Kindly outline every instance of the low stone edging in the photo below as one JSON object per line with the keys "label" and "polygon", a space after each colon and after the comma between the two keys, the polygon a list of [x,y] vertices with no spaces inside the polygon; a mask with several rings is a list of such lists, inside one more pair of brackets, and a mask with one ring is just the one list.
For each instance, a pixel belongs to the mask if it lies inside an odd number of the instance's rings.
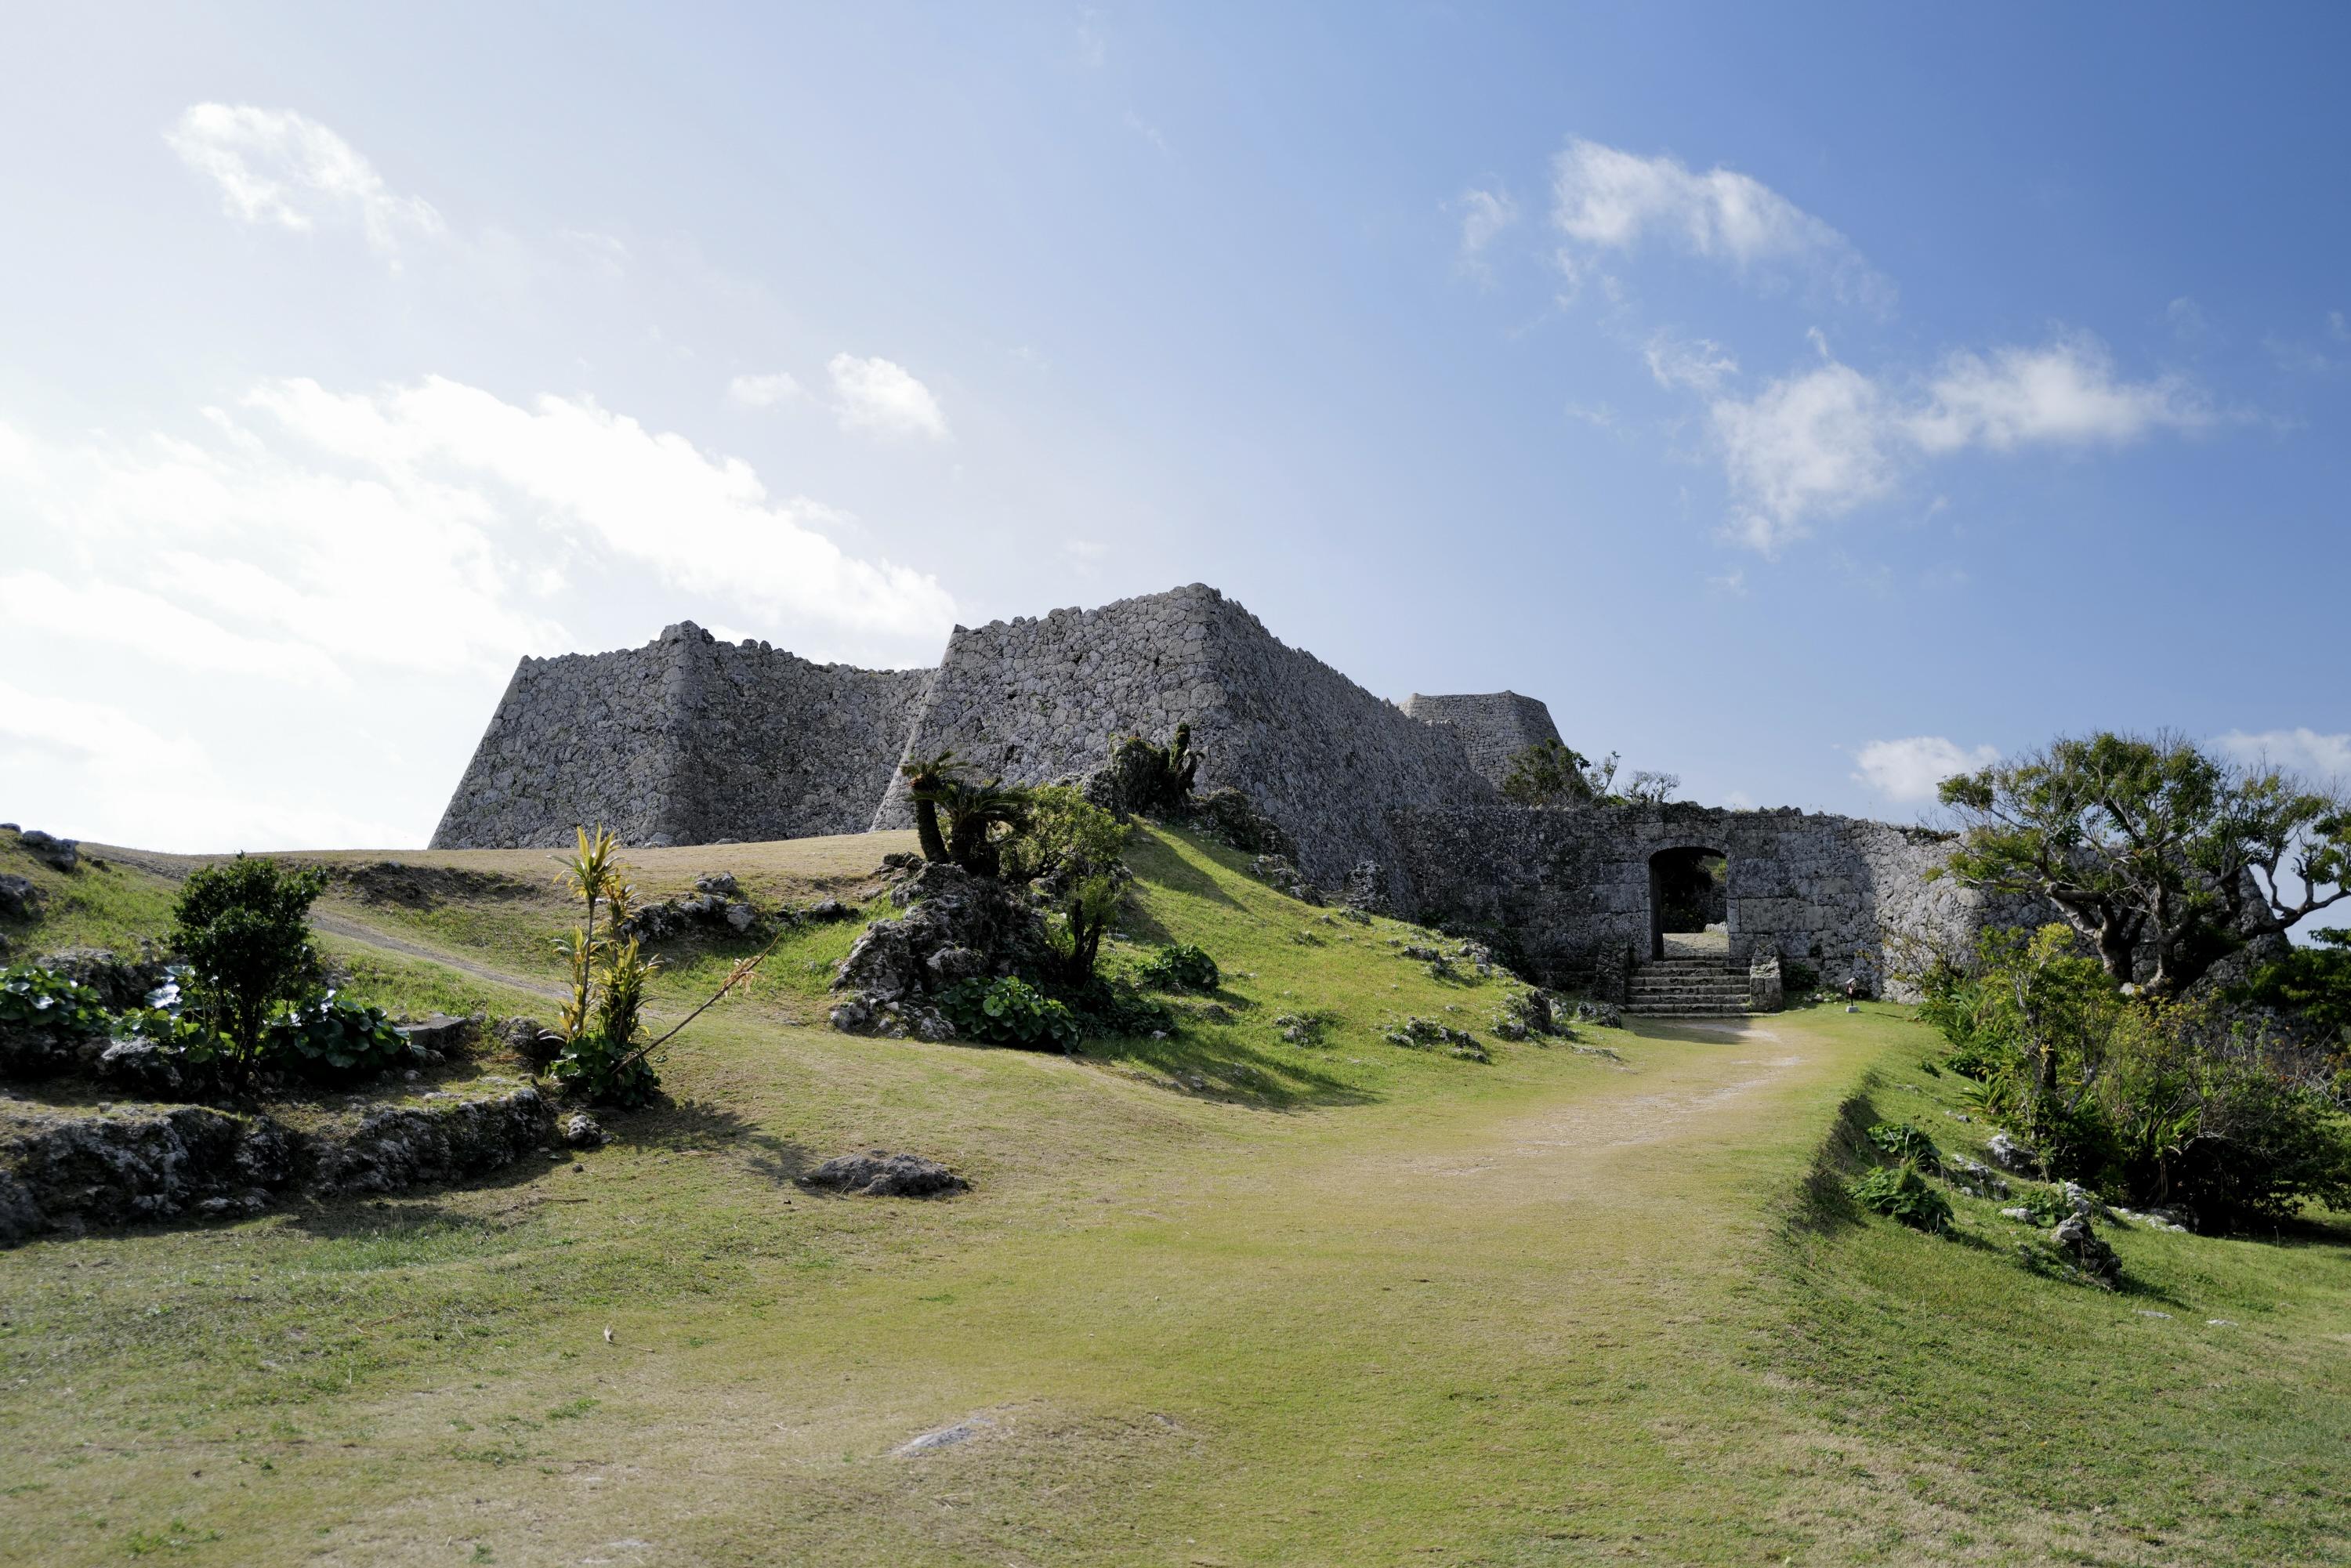
{"label": "low stone edging", "polygon": [[44,1233],[78,1234],[89,1228],[193,1217],[224,1218],[260,1212],[284,1197],[327,1197],[397,1192],[414,1186],[487,1175],[541,1150],[554,1141],[555,1112],[539,1092],[527,1084],[507,1093],[441,1107],[384,1106],[368,1113],[348,1132],[316,1134],[291,1129],[265,1114],[240,1114],[201,1105],[179,1105],[99,1115],[49,1113],[0,1141],[0,1245],[13,1245]]}

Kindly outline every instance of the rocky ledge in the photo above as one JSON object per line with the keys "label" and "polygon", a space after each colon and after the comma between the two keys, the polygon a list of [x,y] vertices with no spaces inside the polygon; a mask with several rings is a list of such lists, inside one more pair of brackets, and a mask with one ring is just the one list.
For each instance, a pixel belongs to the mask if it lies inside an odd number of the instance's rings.
{"label": "rocky ledge", "polygon": [[527,1085],[504,1092],[422,1105],[387,1105],[364,1113],[351,1124],[316,1131],[296,1130],[265,1114],[244,1114],[200,1105],[120,1105],[89,1112],[10,1103],[0,1130],[0,1245],[11,1245],[47,1232],[78,1234],[91,1227],[193,1218],[224,1218],[256,1213],[288,1197],[317,1198],[381,1193],[488,1175],[544,1148],[555,1134],[555,1113],[537,1090]]}

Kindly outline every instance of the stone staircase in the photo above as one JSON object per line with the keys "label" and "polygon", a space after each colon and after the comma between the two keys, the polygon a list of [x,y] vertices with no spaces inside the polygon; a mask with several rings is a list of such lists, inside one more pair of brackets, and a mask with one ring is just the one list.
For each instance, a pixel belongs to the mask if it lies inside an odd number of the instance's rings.
{"label": "stone staircase", "polygon": [[1729,968],[1721,955],[1669,956],[1638,964],[1631,972],[1625,1012],[1651,1016],[1715,1016],[1745,1015],[1750,1009],[1750,982],[1746,970]]}

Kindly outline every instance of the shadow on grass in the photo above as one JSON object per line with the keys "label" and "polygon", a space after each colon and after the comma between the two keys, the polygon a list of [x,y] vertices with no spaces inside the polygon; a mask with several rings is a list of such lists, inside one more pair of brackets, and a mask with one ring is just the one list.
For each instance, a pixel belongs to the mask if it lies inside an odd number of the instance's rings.
{"label": "shadow on grass", "polygon": [[1195,1094],[1213,1096],[1257,1109],[1279,1112],[1377,1103],[1381,1097],[1319,1069],[1299,1047],[1259,1048],[1221,1030],[1187,1031],[1164,1040],[1121,1037],[1087,1041],[1083,1054],[1091,1060],[1119,1065],[1147,1067],[1166,1074]]}
{"label": "shadow on grass", "polygon": [[745,1151],[747,1168],[781,1185],[790,1185],[818,1162],[799,1145],[760,1130],[759,1125],[731,1108],[705,1100],[664,1100],[652,1107],[607,1120],[606,1126],[612,1145],[643,1150],[678,1153],[730,1148]]}
{"label": "shadow on grass", "polygon": [[[1246,908],[1211,876],[1185,859],[1169,841],[1152,835],[1137,835],[1124,858],[1138,881],[1170,892],[1193,896],[1238,912]],[[1195,841],[1190,846],[1223,863],[1225,859],[1212,847]],[[1227,868],[1239,871],[1243,868],[1238,862]],[[1158,833],[1168,833],[1172,831],[1160,827]]]}

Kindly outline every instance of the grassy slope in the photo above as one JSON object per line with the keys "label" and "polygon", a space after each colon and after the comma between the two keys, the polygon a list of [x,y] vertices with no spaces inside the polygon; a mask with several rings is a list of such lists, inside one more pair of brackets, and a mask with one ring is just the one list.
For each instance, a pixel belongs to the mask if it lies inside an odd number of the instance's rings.
{"label": "grassy slope", "polygon": [[[2127,1232],[2116,1238],[2138,1293],[2095,1294],[2019,1269],[1991,1205],[1961,1204],[1979,1245],[1930,1240],[1844,1211],[1830,1176],[1799,1195],[1839,1116],[1908,1115],[1951,1143],[1950,1084],[1916,1071],[1930,1038],[1894,1010],[1790,1012],[1747,1034],[1660,1029],[1586,1035],[1623,1059],[1499,1043],[1491,1067],[1385,1045],[1378,1027],[1411,1011],[1484,1030],[1501,987],[1440,984],[1388,948],[1405,927],[1327,923],[1195,842],[1153,838],[1129,935],[1199,940],[1225,963],[1232,1019],[1082,1060],[844,1038],[810,1026],[841,926],[802,936],[748,1000],[711,1016],[664,1065],[676,1104],[621,1124],[615,1147],[488,1186],[241,1223],[34,1245],[0,1259],[0,1556],[83,1563],[162,1551],[197,1562],[1074,1562],[2016,1559],[2265,1561],[2346,1556],[2340,1455],[2351,1249],[2323,1234],[2286,1247]],[[552,975],[542,941],[560,911],[525,890],[432,911],[339,900],[340,919],[522,979]],[[877,843],[654,851],[647,882],[725,867],[764,894],[859,893]],[[917,1148],[965,1170],[976,1190],[944,1204],[812,1199],[789,1178],[827,1155],[866,1145]],[[524,1007],[534,998],[413,956],[338,940],[380,1000]],[[117,941],[162,910],[160,885],[127,870],[66,927]],[[970,1442],[911,1458],[891,1453],[914,1433],[977,1416]],[[1272,1018],[1308,1009],[1334,1019],[1322,1047],[1280,1044]],[[724,957],[683,950],[676,988]]]}

